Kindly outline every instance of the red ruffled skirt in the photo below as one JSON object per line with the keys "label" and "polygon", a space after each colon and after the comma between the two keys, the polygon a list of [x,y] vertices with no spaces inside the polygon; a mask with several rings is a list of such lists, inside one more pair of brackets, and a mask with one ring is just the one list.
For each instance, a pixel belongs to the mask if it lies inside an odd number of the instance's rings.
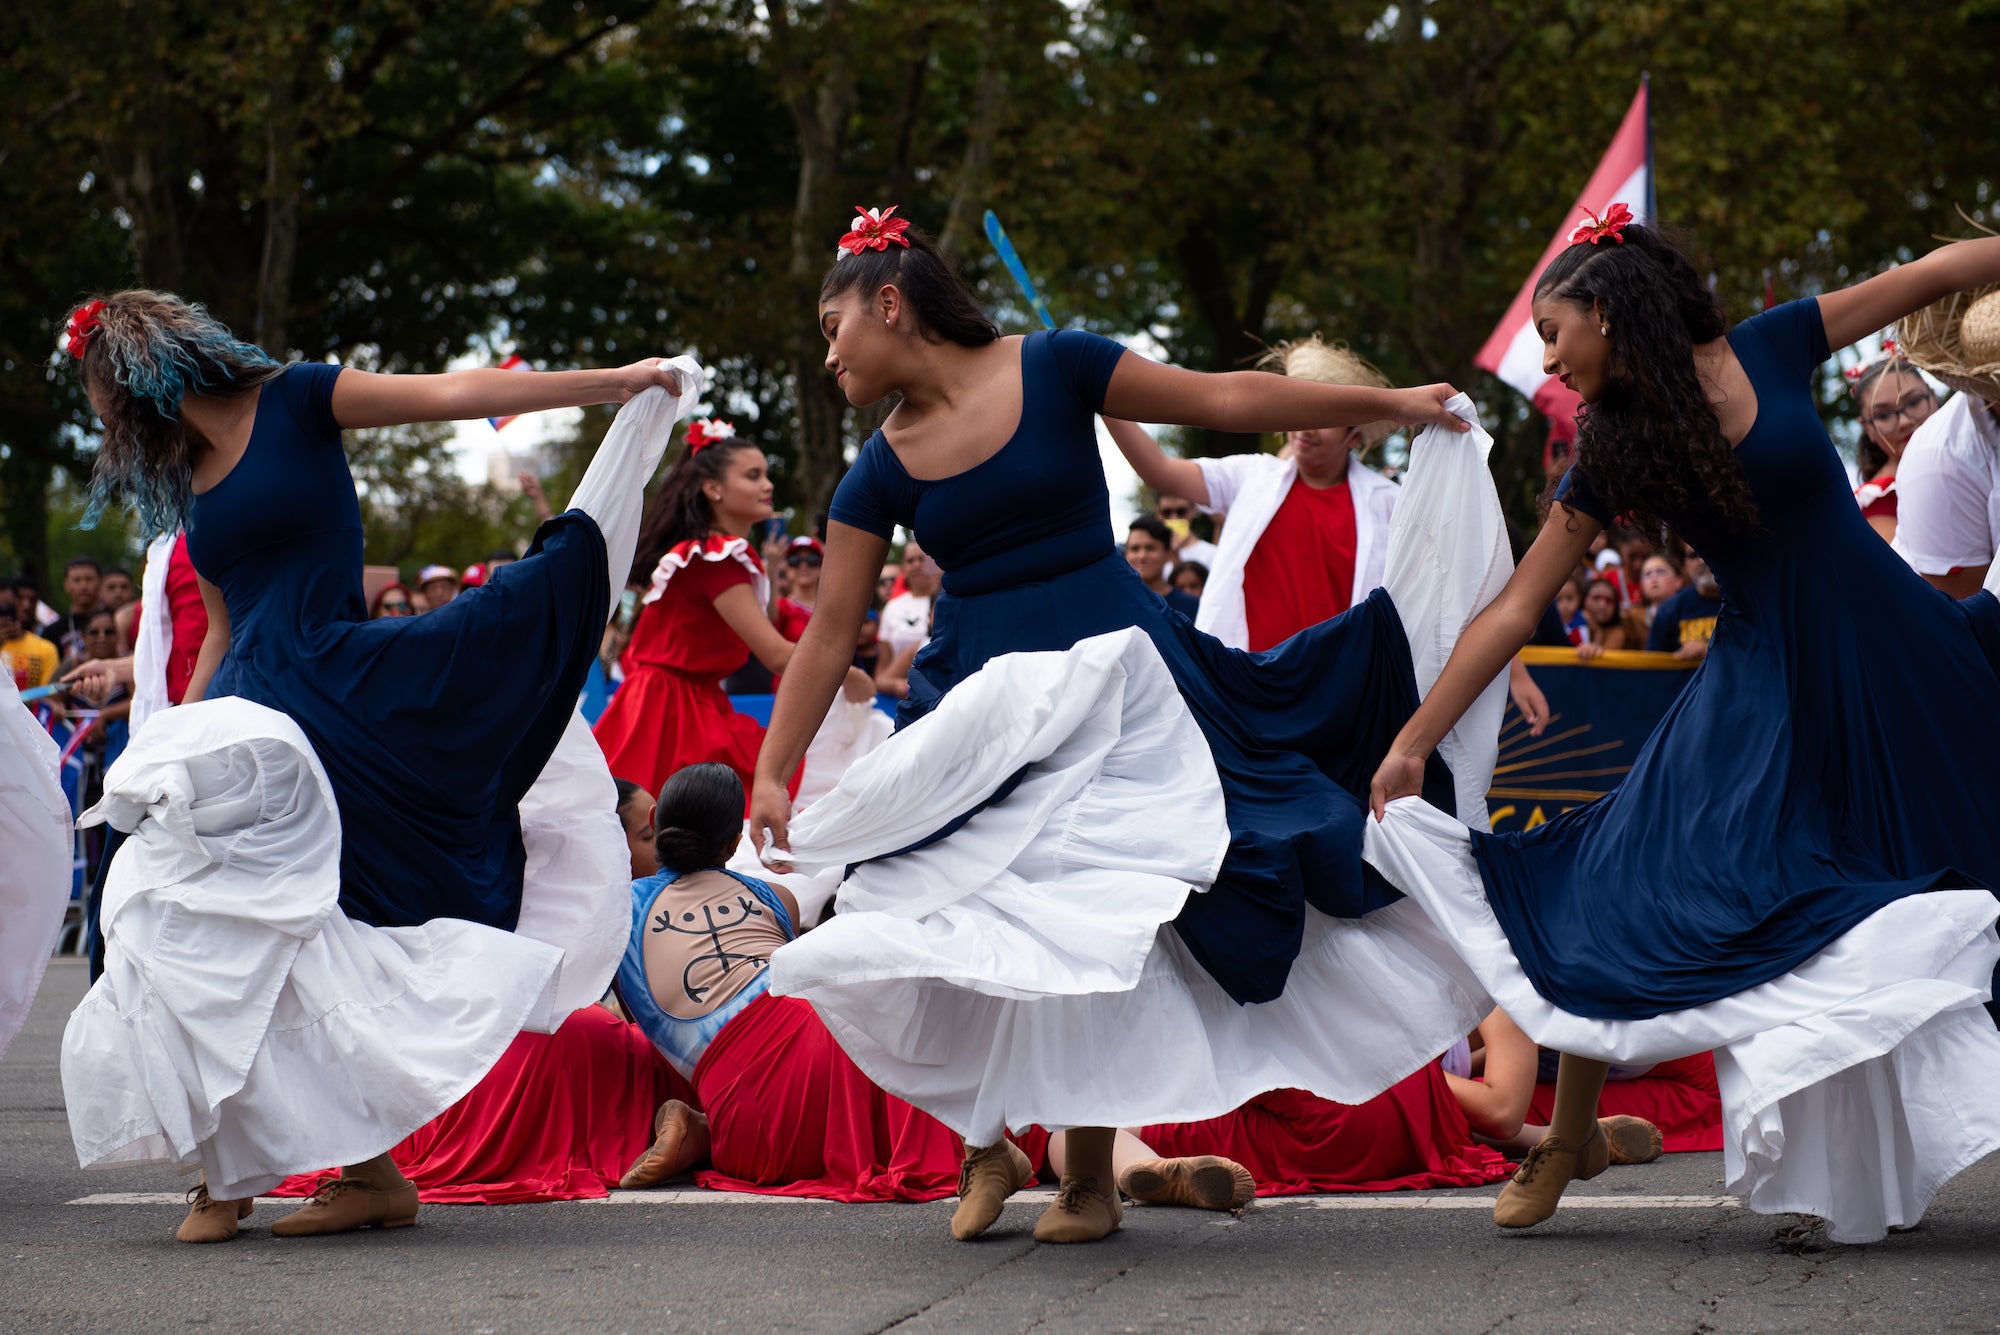
{"label": "red ruffled skirt", "polygon": [[[715,1189],[855,1202],[932,1201],[956,1194],[962,1153],[961,1139],[933,1118],[876,1087],[843,1052],[807,1001],[765,994],[729,1021],[705,1050],[692,1076],[695,1092],[710,1120],[713,1168],[695,1174],[699,1185]],[[1047,1135],[1038,1131],[1014,1138],[1038,1166],[1045,1157]]]}
{"label": "red ruffled skirt", "polygon": [[730,766],[749,790],[765,729],[755,720],[736,711],[717,682],[653,666],[639,666],[627,677],[592,730],[613,775],[656,795],[666,779],[686,765],[714,761]]}
{"label": "red ruffled skirt", "polygon": [[[416,1185],[424,1202],[501,1204],[603,1198],[633,1162],[652,1142],[652,1119],[659,1104],[673,1097],[692,1102],[692,1091],[637,1028],[595,1005],[572,1014],[553,1035],[521,1033],[493,1069],[463,1099],[392,1149],[391,1158]],[[338,1171],[330,1170],[290,1177],[272,1195],[306,1196]]]}
{"label": "red ruffled skirt", "polygon": [[[689,765],[714,761],[729,766],[743,783],[747,800],[753,784],[756,759],[767,730],[754,719],[735,710],[719,683],[655,666],[639,666],[623,683],[592,730],[614,777],[631,781],[655,797],[668,776]],[[795,772],[787,788],[796,796],[800,772]]]}
{"label": "red ruffled skirt", "polygon": [[[1599,1106],[1600,1116],[1624,1114],[1643,1118],[1661,1127],[1665,1152],[1715,1151],[1722,1149],[1722,1112],[1712,1055],[1703,1053],[1655,1065],[1644,1077],[1606,1082]],[[1554,1099],[1554,1083],[1538,1084],[1527,1118],[1528,1123],[1545,1125],[1550,1121]]]}
{"label": "red ruffled skirt", "polygon": [[1294,1088],[1267,1093],[1223,1116],[1199,1122],[1155,1125],[1138,1129],[1138,1136],[1162,1156],[1222,1155],[1241,1163],[1257,1181],[1259,1196],[1368,1192],[1482,1186],[1504,1179],[1512,1169],[1501,1152],[1475,1142],[1468,1122],[1435,1061],[1366,1103],[1354,1106],[1337,1104]]}

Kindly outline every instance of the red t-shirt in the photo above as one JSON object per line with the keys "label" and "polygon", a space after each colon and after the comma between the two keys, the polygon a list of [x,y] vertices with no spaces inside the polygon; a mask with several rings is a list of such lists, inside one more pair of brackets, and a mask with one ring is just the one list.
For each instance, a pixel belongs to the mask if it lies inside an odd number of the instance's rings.
{"label": "red t-shirt", "polygon": [[1317,490],[1296,479],[1246,562],[1243,582],[1249,650],[1269,649],[1301,630],[1345,612],[1350,607],[1358,546],[1357,526],[1351,491],[1345,479],[1332,486]]}

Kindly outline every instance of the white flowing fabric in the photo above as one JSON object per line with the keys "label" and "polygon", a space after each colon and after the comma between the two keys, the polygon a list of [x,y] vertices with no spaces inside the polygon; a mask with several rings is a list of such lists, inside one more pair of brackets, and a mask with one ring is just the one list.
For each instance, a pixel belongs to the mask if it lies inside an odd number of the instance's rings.
{"label": "white flowing fabric", "polygon": [[[526,868],[518,924],[513,933],[453,918],[391,929],[352,922],[339,908],[340,820],[330,784],[304,735],[287,715],[247,701],[225,698],[159,713],[107,774],[104,799],[83,817],[131,832],[109,873],[103,908],[107,969],[70,1018],[61,1069],[75,1146],[85,1168],[160,1162],[204,1173],[212,1195],[224,1200],[262,1193],[292,1173],[363,1161],[383,1152],[464,1096],[523,1029],[552,1033],[571,1012],[602,997],[622,955],[629,927],[629,850],[615,812],[616,787],[589,729],[575,713],[519,810]],[[634,558],[641,492],[702,381],[692,359],[675,359],[685,378],[679,402],[650,389],[622,409],[572,501],[591,515],[605,536],[616,595]]]}
{"label": "white flowing fabric", "polygon": [[[1451,1045],[1483,1015],[1484,997],[1471,974],[1416,905],[1398,904],[1357,921],[1311,915],[1283,997],[1267,1005],[1239,1006],[1189,956],[1171,925],[1187,896],[1211,885],[1229,841],[1220,784],[1201,733],[1152,643],[1136,628],[1089,638],[1068,651],[999,656],[950,692],[933,712],[860,761],[791,826],[792,864],[807,873],[867,860],[839,887],[838,916],[772,956],[772,992],[807,997],[852,1058],[872,1079],[982,1145],[1009,1127],[1137,1124],[1215,1117],[1272,1088],[1299,1087],[1355,1103],[1393,1084]],[[1390,593],[1429,620],[1404,619],[1413,646],[1444,647],[1507,576],[1508,557],[1480,431],[1469,438],[1431,429],[1416,442],[1414,471],[1431,484],[1404,495],[1396,517],[1412,534],[1390,575]],[[1021,783],[946,839],[887,858],[986,800],[1019,771]],[[1479,560],[1429,559],[1417,549],[1427,542],[1476,543],[1489,536]],[[1480,776],[1490,772],[1496,738],[1487,736]]]}
{"label": "white flowing fabric", "polygon": [[1543,1047],[1617,1063],[1652,1063],[1713,1049],[1723,1104],[1727,1185],[1760,1212],[1806,1212],[1828,1219],[1830,1236],[1845,1243],[1878,1240],[1889,1227],[1914,1224],[1946,1179],[2000,1146],[2000,1036],[1984,1008],[2000,946],[1993,927],[2000,905],[1986,890],[1940,891],[1901,899],[1879,910],[1794,971],[1765,984],[1703,1006],[1642,1020],[1592,1020],[1558,1009],[1533,989],[1490,908],[1465,829],[1416,798],[1397,800],[1368,832],[1365,857],[1439,923],[1498,1006]]}
{"label": "white flowing fabric", "polygon": [[167,693],[166,666],[172,651],[172,620],[166,586],[168,569],[179,533],[168,533],[155,538],[148,546],[142,571],[141,619],[134,628],[132,701],[128,719],[128,734],[135,737],[153,715],[171,706]]}
{"label": "white flowing fabric", "polygon": [[0,1056],[4,1056],[23,1025],[60,933],[74,875],[70,810],[60,782],[59,747],[22,704],[11,673],[0,673],[0,851],[0,969]]}

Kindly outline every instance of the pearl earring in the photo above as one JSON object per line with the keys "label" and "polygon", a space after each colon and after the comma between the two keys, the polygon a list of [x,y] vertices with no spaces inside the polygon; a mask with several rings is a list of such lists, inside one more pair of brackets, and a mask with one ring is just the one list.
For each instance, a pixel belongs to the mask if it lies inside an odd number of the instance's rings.
{"label": "pearl earring", "polygon": [[1608,325],[1599,327],[1601,336],[1608,337]]}

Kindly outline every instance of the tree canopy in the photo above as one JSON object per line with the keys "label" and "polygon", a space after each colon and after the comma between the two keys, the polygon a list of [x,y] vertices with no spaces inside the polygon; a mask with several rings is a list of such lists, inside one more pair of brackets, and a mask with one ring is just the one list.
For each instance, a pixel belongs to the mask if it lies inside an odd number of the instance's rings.
{"label": "tree canopy", "polygon": [[[715,372],[712,404],[775,457],[782,503],[816,514],[871,416],[849,410],[823,371],[811,303],[852,205],[892,203],[942,239],[1004,322],[1025,330],[1032,318],[979,235],[980,212],[997,209],[1060,320],[1115,334],[1148,333],[1185,365],[1233,369],[1274,340],[1316,331],[1349,341],[1401,382],[1449,379],[1472,391],[1499,426],[1502,495],[1523,509],[1538,477],[1538,427],[1522,402],[1469,363],[1602,151],[1644,71],[1652,76],[1658,202],[1736,316],[1881,269],[1995,212],[1991,127],[2000,123],[2000,2],[1971,0],[1916,15],[1843,0],[1748,8],[1715,0],[1433,0],[1426,4],[1195,0],[816,0],[449,0],[251,0],[225,7],[77,0],[0,13],[0,488],[0,560],[35,568],[113,536],[62,542],[92,446],[88,405],[51,354],[56,323],[78,295],[135,284],[178,290],[276,353],[414,371],[517,350],[539,366],[591,365],[692,348]],[[522,522],[500,499],[457,479],[438,435],[358,442],[373,559],[474,561]],[[555,471],[566,475],[609,418],[595,411]],[[1188,450],[1244,449],[1248,442],[1187,433]]]}

